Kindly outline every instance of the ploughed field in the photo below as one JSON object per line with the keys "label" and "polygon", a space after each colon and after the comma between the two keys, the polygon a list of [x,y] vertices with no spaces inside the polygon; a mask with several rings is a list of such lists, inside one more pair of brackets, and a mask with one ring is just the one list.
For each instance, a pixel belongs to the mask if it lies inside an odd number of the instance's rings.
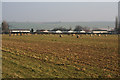
{"label": "ploughed field", "polygon": [[59,35],[47,34],[42,35],[41,34],[37,35],[29,35],[15,36],[3,35],[2,38],[2,69],[3,73],[2,74],[3,78],[104,78],[112,78],[119,77],[118,55],[118,36],[116,35],[107,35],[109,36],[101,35],[100,37],[96,35],[94,35],[90,37],[90,35],[80,35],[79,39],[75,36],[69,35],[63,35],[63,37],[59,37]]}

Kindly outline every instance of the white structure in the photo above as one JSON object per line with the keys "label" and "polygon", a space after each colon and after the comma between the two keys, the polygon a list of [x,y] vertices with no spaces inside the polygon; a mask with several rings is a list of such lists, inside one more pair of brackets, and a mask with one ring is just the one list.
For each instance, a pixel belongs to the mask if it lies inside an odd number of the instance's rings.
{"label": "white structure", "polygon": [[62,33],[62,31],[58,30],[57,29],[56,33]]}
{"label": "white structure", "polygon": [[11,29],[10,32],[13,33],[30,33],[30,30],[28,29]]}
{"label": "white structure", "polygon": [[86,32],[82,30],[82,31],[79,32],[81,33],[86,33]]}
{"label": "white structure", "polygon": [[68,31],[62,31],[62,33],[68,33]]}
{"label": "white structure", "polygon": [[106,30],[92,30],[92,33],[108,33],[108,31]]}
{"label": "white structure", "polygon": [[81,31],[74,31],[74,33],[87,33],[83,30],[79,30]]}
{"label": "white structure", "polygon": [[71,30],[69,31],[67,32],[69,33],[73,33],[75,32]]}
{"label": "white structure", "polygon": [[46,30],[42,32],[47,33],[50,31]]}

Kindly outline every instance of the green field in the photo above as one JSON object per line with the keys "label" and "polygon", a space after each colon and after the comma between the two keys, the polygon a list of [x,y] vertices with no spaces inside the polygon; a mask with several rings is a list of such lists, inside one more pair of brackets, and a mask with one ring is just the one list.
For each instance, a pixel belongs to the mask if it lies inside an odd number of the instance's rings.
{"label": "green field", "polygon": [[61,38],[57,35],[51,35],[47,34],[45,35],[31,35],[15,36],[3,35],[2,38],[2,63],[3,75],[2,73],[3,78],[104,78],[114,78],[119,77],[118,54],[118,36],[116,35],[107,35],[109,36],[101,35],[99,38],[97,35],[93,35],[91,38],[90,35],[80,35],[80,38],[76,38],[76,36],[69,35],[65,35]]}

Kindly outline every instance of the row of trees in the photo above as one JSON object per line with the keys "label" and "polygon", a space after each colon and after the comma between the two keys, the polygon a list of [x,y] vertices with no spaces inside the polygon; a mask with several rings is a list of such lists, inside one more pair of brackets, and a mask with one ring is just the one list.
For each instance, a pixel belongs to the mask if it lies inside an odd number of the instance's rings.
{"label": "row of trees", "polygon": [[[119,20],[118,17],[116,17],[115,24],[114,32],[118,34],[120,34],[120,19],[119,21],[120,17],[119,16]],[[91,31],[90,30],[90,28],[88,27],[83,27],[79,25],[77,25],[74,30],[75,31],[79,31],[83,30],[87,32]],[[67,29],[62,27],[61,27],[59,28],[54,28],[53,31],[59,30],[64,31],[68,31],[73,29],[69,28],[71,29]],[[99,30],[101,29],[96,29]],[[93,30],[94,30],[94,29],[93,28]]]}
{"label": "row of trees", "polygon": [[[2,33],[7,34],[9,33],[9,26],[7,22],[5,21],[3,21],[2,24]],[[79,31],[83,30],[87,32],[91,31],[90,30],[90,28],[88,27],[83,27],[79,25],[77,25],[74,30],[75,31]],[[120,24],[118,20],[118,17],[116,17],[115,26],[114,30],[116,33],[120,33]],[[51,31],[58,31],[56,30],[66,31],[73,30],[71,28],[67,29],[62,27],[58,27],[60,28],[55,28]],[[34,31],[32,28],[30,32],[33,33]]]}
{"label": "row of trees", "polygon": [[[9,32],[9,26],[7,22],[5,21],[3,21],[2,24],[2,33],[8,34]],[[87,32],[90,31],[90,28],[87,27],[83,27],[79,25],[77,25],[74,30],[75,31],[79,31],[83,30]],[[56,30],[66,31],[73,30],[70,28],[68,29],[61,27],[57,28],[55,28],[51,31],[58,31]],[[34,29],[33,31],[33,27],[30,32],[33,33]]]}
{"label": "row of trees", "polygon": [[[78,31],[85,30],[83,31],[89,32],[90,30],[90,28],[88,27],[83,27],[79,25],[77,25],[74,30],[74,31]],[[66,31],[73,30],[71,28],[67,29],[62,27],[58,28],[55,28],[51,31],[57,31],[58,30],[62,31]]]}
{"label": "row of trees", "polygon": [[57,28],[52,29],[52,31],[58,31],[56,30],[64,31],[68,31],[73,29],[70,28],[68,29],[61,27]]}

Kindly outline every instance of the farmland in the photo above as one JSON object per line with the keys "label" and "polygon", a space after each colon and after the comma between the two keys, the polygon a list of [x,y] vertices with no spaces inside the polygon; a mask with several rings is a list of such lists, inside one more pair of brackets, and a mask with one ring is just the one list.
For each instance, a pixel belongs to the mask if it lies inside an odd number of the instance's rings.
{"label": "farmland", "polygon": [[60,39],[59,35],[53,35],[46,34],[42,35],[31,35],[15,36],[3,35],[2,38],[2,67],[3,75],[2,73],[3,78],[112,78],[119,77],[118,54],[118,36],[116,35],[107,35],[109,36],[101,35],[100,37],[96,35],[94,35],[90,37],[90,35],[80,35],[79,39],[75,37],[77,36],[68,35],[64,35]]}

